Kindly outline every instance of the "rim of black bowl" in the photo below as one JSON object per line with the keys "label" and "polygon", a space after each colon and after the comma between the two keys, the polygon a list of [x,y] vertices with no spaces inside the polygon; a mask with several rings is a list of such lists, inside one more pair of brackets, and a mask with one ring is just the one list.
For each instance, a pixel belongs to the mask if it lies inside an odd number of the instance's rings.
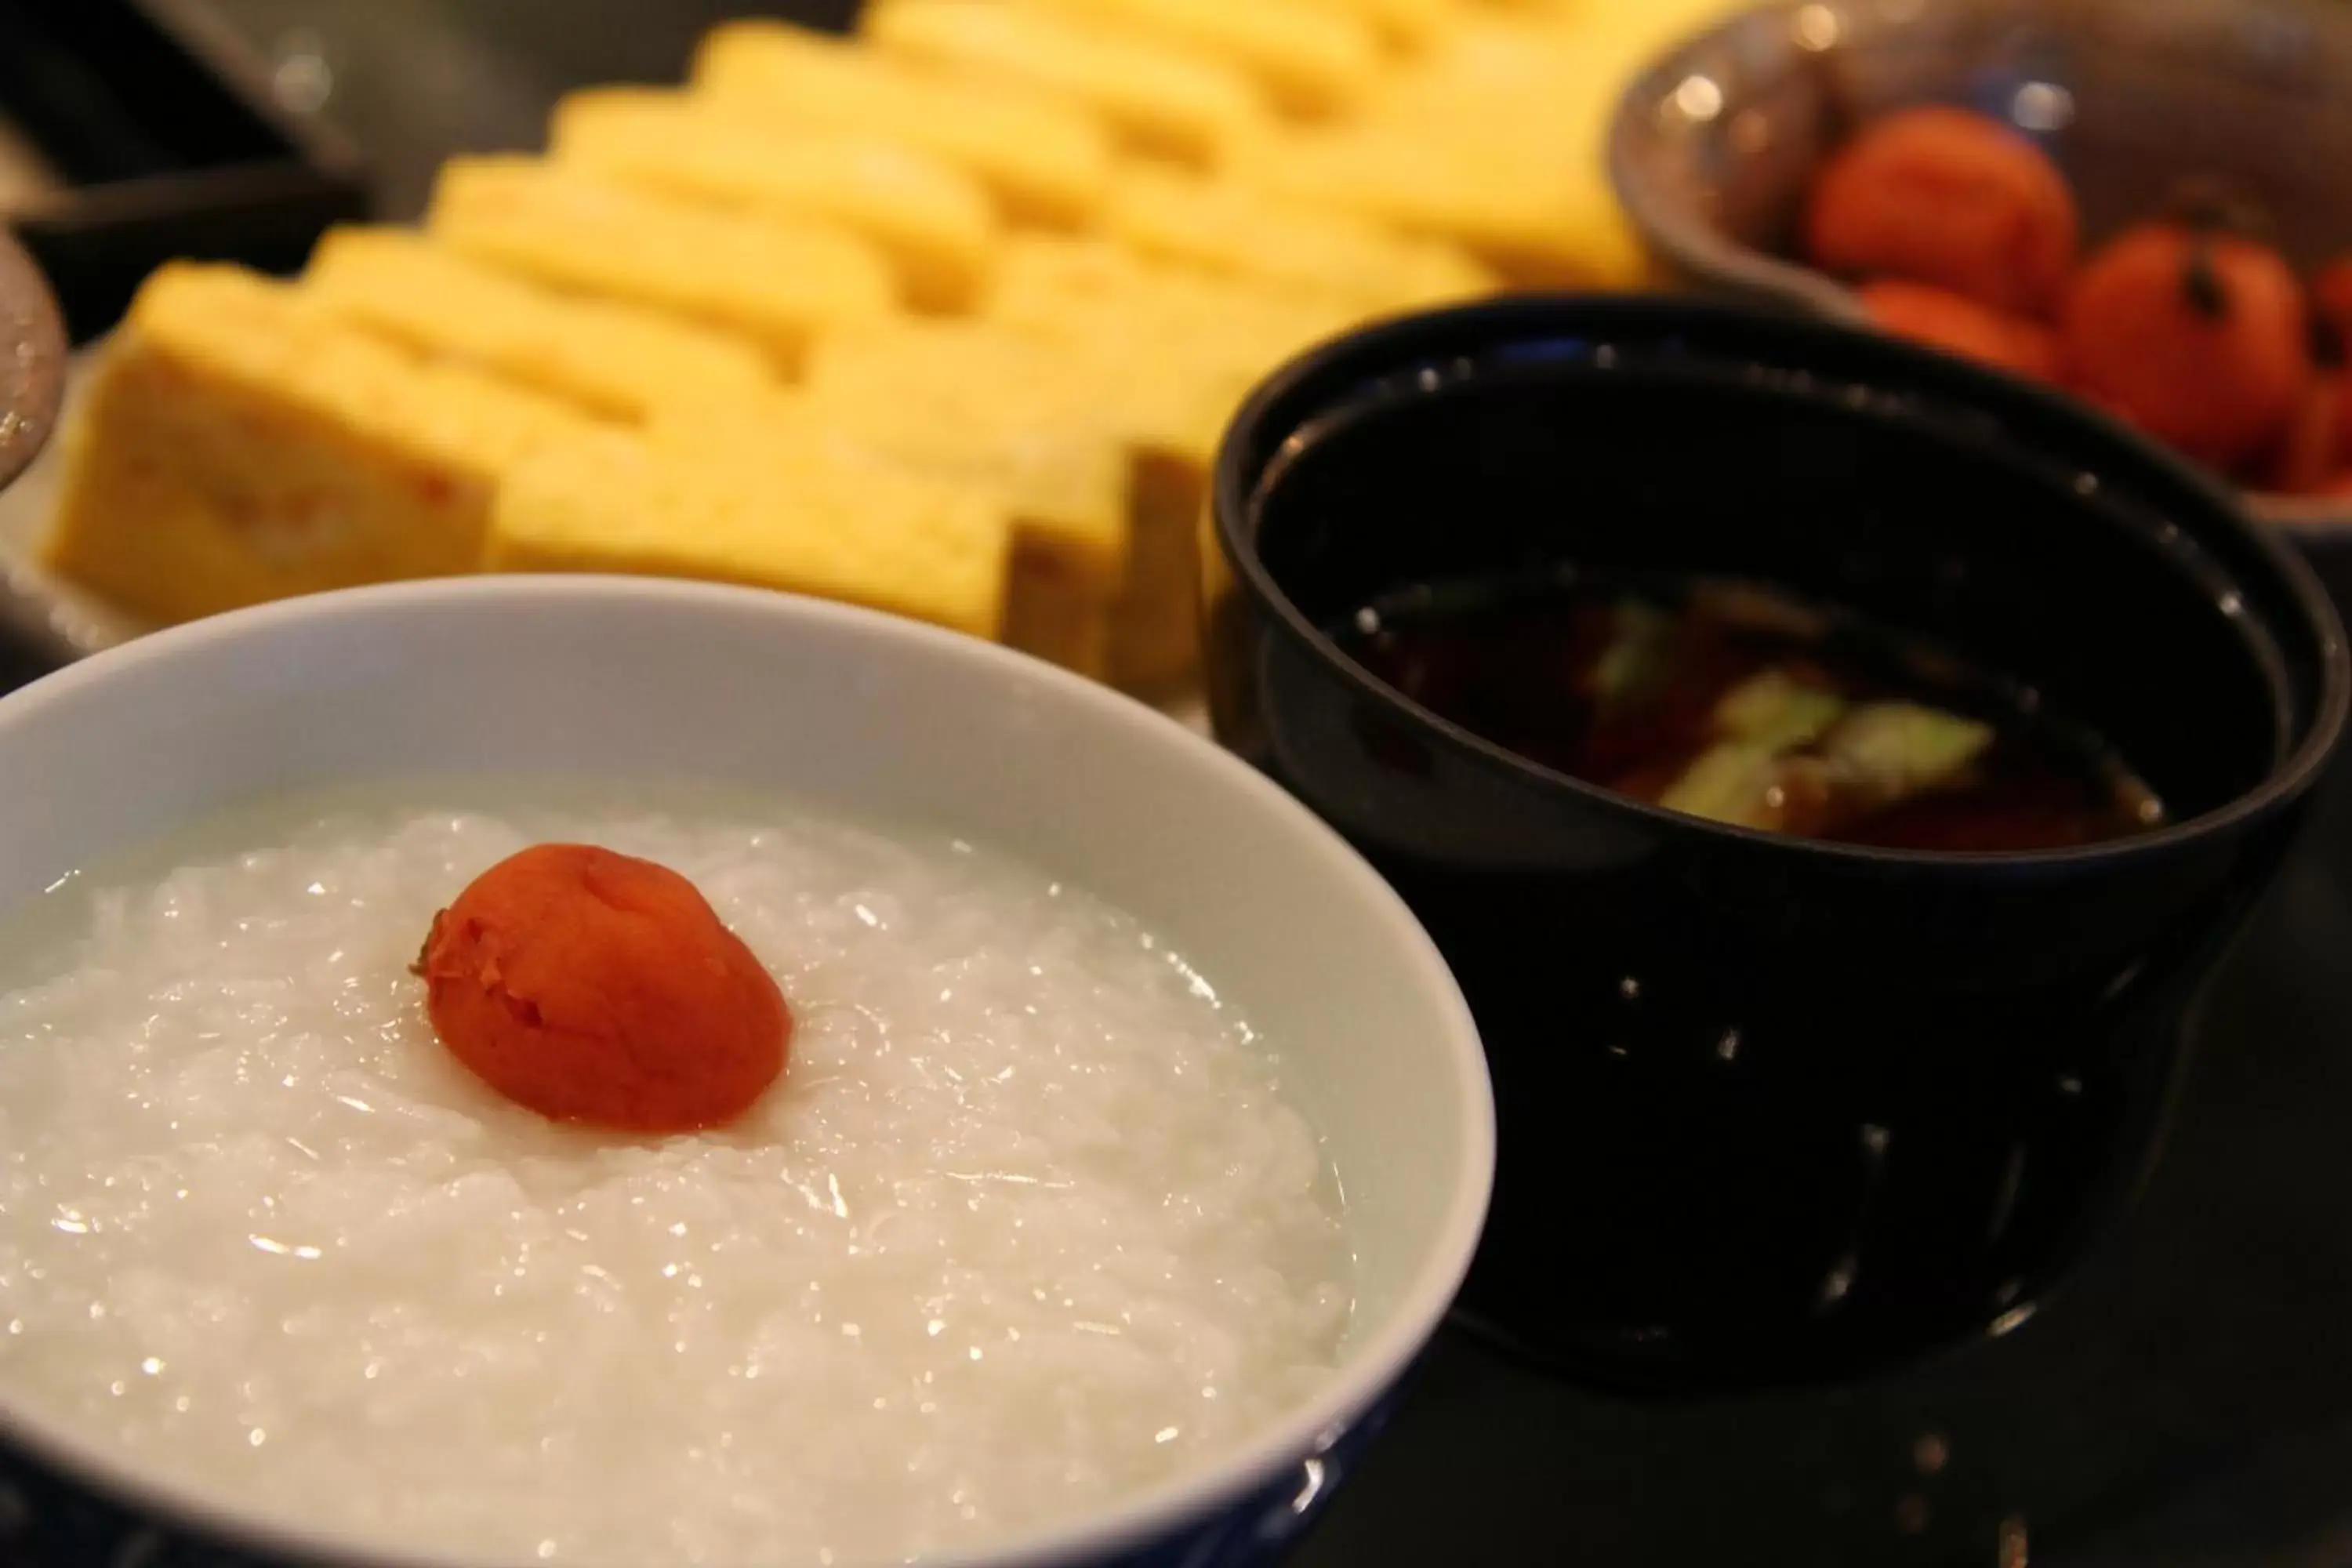
{"label": "rim of black bowl", "polygon": [[[1444,744],[1489,768],[1610,805],[1641,817],[1779,851],[1853,862],[1922,868],[2048,866],[2141,856],[2206,837],[2280,809],[2308,792],[2337,752],[2352,706],[2352,663],[2341,618],[2309,565],[2251,517],[2232,489],[2110,416],[2053,391],[1868,330],[1815,318],[1681,298],[1529,293],[1391,318],[1324,342],[1289,361],[1253,391],[1223,434],[1213,473],[1209,505],[1217,547],[1235,576],[1287,633],[1343,679],[1409,715]],[[2004,408],[2063,430],[2111,462],[2065,456],[2105,487],[2100,468],[2132,466],[2204,508],[2237,549],[2269,572],[2315,637],[2318,677],[2304,727],[2260,784],[2211,811],[2146,834],[2068,848],[2017,851],[1931,851],[1853,845],[1730,826],[1643,802],[1527,759],[1434,712],[1367,671],[1298,609],[1259,558],[1255,533],[1266,484],[1318,432],[1377,404],[1388,408],[1499,368],[1515,347],[1538,359],[1547,345],[1585,342],[1597,366],[1616,333],[1687,346],[1704,364],[1709,338],[1741,340],[1717,363],[1776,345],[1767,368],[1841,386],[1885,385],[1888,396],[1930,395],[1942,406],[1999,419]],[[2119,493],[2135,506],[2165,514],[2179,509],[2126,486]],[[1827,347],[1840,362],[1836,371],[1812,371],[1805,344]]]}

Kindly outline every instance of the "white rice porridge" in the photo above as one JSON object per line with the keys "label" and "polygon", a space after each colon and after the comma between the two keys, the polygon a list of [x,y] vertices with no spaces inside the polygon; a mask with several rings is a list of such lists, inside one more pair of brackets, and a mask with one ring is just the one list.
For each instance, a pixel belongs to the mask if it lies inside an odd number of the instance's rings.
{"label": "white rice porridge", "polygon": [[[1198,976],[1124,914],[986,849],[741,804],[610,797],[516,808],[478,791],[465,812],[320,801],[215,826],[100,891],[67,886],[21,927],[0,1032],[0,1398],[113,1446],[143,1470],[300,1522],[477,1558],[614,1564],[886,1562],[1054,1521],[1187,1469],[1290,1408],[1329,1373],[1349,1320],[1351,1270],[1334,1178],[1307,1122],[1280,1098],[1275,1056]],[[431,917],[481,870],[530,842],[593,841],[680,870],[778,976],[798,1020],[786,1076],[743,1121],[721,1133],[659,1142],[557,1128],[491,1094],[437,1044],[409,972]]]}

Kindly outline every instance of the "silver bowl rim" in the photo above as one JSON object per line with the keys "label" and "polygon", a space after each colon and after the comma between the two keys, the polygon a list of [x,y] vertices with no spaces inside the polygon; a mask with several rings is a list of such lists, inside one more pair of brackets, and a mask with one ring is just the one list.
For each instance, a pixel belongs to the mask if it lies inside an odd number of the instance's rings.
{"label": "silver bowl rim", "polygon": [[23,248],[0,229],[0,489],[14,480],[45,446],[57,427],[68,353],[62,318],[45,278]]}

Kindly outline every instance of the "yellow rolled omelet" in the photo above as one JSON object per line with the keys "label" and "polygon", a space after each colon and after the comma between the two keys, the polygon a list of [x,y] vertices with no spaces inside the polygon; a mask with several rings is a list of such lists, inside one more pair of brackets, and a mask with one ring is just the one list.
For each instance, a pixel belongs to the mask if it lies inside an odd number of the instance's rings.
{"label": "yellow rolled omelet", "polygon": [[1183,50],[1162,47],[1045,10],[992,0],[881,0],[861,20],[862,36],[887,55],[1024,89],[1087,107],[1132,151],[1201,165],[1215,165],[1267,118],[1266,102],[1246,77],[1221,62]]}
{"label": "yellow rolled omelet", "polygon": [[497,493],[523,461],[598,427],[568,408],[462,366],[424,362],[343,321],[285,285],[234,267],[171,263],[148,279],[109,347],[68,447],[63,496],[43,555],[50,567],[131,612],[161,622],[181,621],[284,597],[386,581],[469,573],[480,563]]}
{"label": "yellow rolled omelet", "polygon": [[[1009,645],[1098,679],[1108,674],[1109,613],[1125,556],[1125,468],[1117,445],[1037,419],[1024,427],[1005,415],[992,416],[983,426],[940,424],[938,415],[968,412],[979,404],[946,377],[909,386],[893,382],[878,397],[865,395],[860,369],[824,373],[822,358],[814,368],[823,384],[702,406],[680,405],[655,422],[654,437],[672,448],[727,462],[748,451],[818,447],[988,497],[1013,527],[1013,546],[1004,588],[1001,638]],[[883,349],[833,361],[854,367],[907,363],[906,352]],[[909,321],[909,331],[965,332],[963,322],[938,328]]]}
{"label": "yellow rolled omelet", "polygon": [[930,153],[961,167],[988,186],[1006,217],[1054,228],[1079,226],[1091,220],[1108,189],[1113,156],[1109,135],[1091,113],[1062,100],[910,65],[857,43],[779,21],[748,20],[723,25],[706,36],[696,56],[690,90],[706,107],[758,122],[797,129],[816,128],[868,136]]}
{"label": "yellow rolled omelet", "polygon": [[1110,585],[1124,569],[1127,496],[1118,432],[1103,414],[1100,388],[1036,339],[983,321],[933,322],[909,320],[829,336],[814,353],[804,384],[812,404],[885,450],[982,479],[1002,488],[1037,550],[1054,557],[1074,577]]}
{"label": "yellow rolled omelet", "polygon": [[1286,202],[1236,180],[1201,178],[1178,170],[1138,165],[1122,176],[1104,214],[1103,232],[1139,255],[1228,276],[1358,298],[1368,313],[1395,311],[1460,300],[1492,292],[1501,285],[1497,275],[1456,245],[1401,233],[1353,213]]}
{"label": "yellow rolled omelet", "polygon": [[1476,8],[1466,0],[1297,0],[1300,4],[1360,18],[1373,26],[1393,49],[1412,55],[1430,47]]}
{"label": "yellow rolled omelet", "polygon": [[964,170],[923,151],[866,134],[758,123],[708,110],[695,96],[656,89],[621,87],[576,91],[560,102],[551,122],[550,154],[556,165],[655,192],[759,215],[829,219],[865,236],[890,258],[908,302],[921,309],[949,312],[968,308],[979,293],[1000,228],[987,189]]}
{"label": "yellow rolled omelet", "polygon": [[788,426],[730,448],[674,446],[657,435],[598,430],[547,448],[519,465],[497,494],[484,560],[491,571],[608,573],[685,577],[800,593],[894,613],[989,638],[1002,632],[1012,527],[992,499],[971,489],[908,474],[822,440],[791,441]]}
{"label": "yellow rolled omelet", "polygon": [[1378,35],[1363,18],[1338,10],[1290,5],[1283,0],[1018,0],[1102,28],[1173,46],[1229,65],[1255,80],[1275,109],[1314,119],[1345,112],[1360,102],[1386,64]]}
{"label": "yellow rolled omelet", "polygon": [[1360,320],[1361,301],[1324,291],[1288,289],[1150,263],[1108,241],[1015,237],[1000,264],[986,308],[992,319],[1047,342],[1082,382],[1098,389],[1101,416],[1117,425],[1129,453],[1129,555],[1125,583],[1112,616],[1109,666],[1115,683],[1147,695],[1177,689],[1196,672],[1199,654],[1195,540],[1213,450],[1227,417],[1251,386],[1290,354]]}
{"label": "yellow rolled omelet", "polygon": [[432,198],[425,226],[435,239],[475,258],[564,289],[665,310],[711,327],[738,332],[761,345],[784,374],[794,374],[813,337],[825,330],[880,318],[897,308],[897,284],[887,264],[870,244],[835,224],[730,214],[639,192],[523,156],[456,158],[445,165]]}
{"label": "yellow rolled omelet", "polygon": [[768,360],[745,339],[654,310],[552,291],[435,243],[415,230],[359,226],[331,231],[315,251],[300,284],[301,294],[347,321],[425,354],[460,361],[606,419],[642,423],[655,409],[681,398],[743,395],[773,386],[778,380]]}
{"label": "yellow rolled omelet", "polygon": [[1421,237],[1459,245],[1514,286],[1613,288],[1635,285],[1643,275],[1642,256],[1607,185],[1595,171],[1567,165],[1507,139],[1478,141],[1408,123],[1361,121],[1342,127],[1275,131],[1249,141],[1232,161],[1232,177],[1278,201],[1349,212]]}

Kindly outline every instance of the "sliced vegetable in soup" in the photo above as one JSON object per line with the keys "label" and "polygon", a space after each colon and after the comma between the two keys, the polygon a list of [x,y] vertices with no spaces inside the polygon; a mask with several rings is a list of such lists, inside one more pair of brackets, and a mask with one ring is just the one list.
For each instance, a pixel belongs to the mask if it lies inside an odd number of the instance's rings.
{"label": "sliced vegetable in soup", "polygon": [[2147,831],[2167,820],[2162,802],[2100,739],[2045,711],[2033,691],[1854,617],[1748,584],[1717,580],[1662,582],[1560,573],[1535,580],[1424,584],[1365,605],[1333,635],[1372,674],[1436,715],[1532,762],[1651,804],[1728,825],[1847,843],[1936,851],[2017,851],[2076,847]]}

